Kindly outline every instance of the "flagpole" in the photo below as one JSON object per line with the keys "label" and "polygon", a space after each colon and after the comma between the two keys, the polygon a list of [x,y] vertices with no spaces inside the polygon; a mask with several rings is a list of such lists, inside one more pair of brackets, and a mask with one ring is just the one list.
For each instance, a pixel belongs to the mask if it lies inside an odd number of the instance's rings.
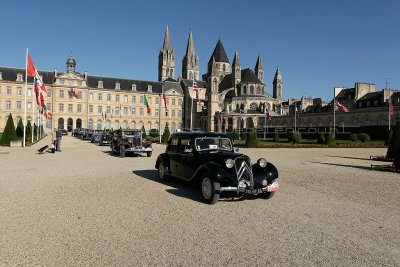
{"label": "flagpole", "polygon": [[265,105],[264,110],[264,142],[266,138],[266,110],[267,110]]}
{"label": "flagpole", "polygon": [[[34,109],[35,103],[35,88],[34,88],[33,87],[32,94],[32,145],[34,141],[34,130],[35,118],[34,113],[35,115],[35,107]],[[37,85],[35,84],[34,84],[34,87]],[[35,77],[34,79],[36,79]]]}
{"label": "flagpole", "polygon": [[335,89],[332,91],[334,92],[333,97],[334,95],[333,100],[333,136],[335,139],[335,127],[336,123],[335,118],[335,110],[336,106],[335,93]]}
{"label": "flagpole", "polygon": [[26,119],[27,113],[27,78],[28,60],[28,48],[26,48],[26,64],[25,81],[25,88],[24,105],[24,121],[23,138],[23,147],[27,146],[26,145],[26,131],[27,117]]}
{"label": "flagpole", "polygon": [[296,127],[297,129],[296,125],[297,127],[297,117],[296,119],[297,115],[297,104],[295,101],[295,113],[294,111],[295,119],[295,124],[294,129],[295,127],[294,131],[296,132]]}
{"label": "flagpole", "polygon": [[161,104],[163,91],[163,87],[162,86],[162,91],[160,95],[159,96],[159,130],[158,128],[159,132],[159,143],[161,144],[161,118],[162,107]]}
{"label": "flagpole", "polygon": [[142,138],[143,133],[142,129],[144,128],[144,105],[145,93],[144,95],[142,105],[142,126],[140,132],[141,130],[141,138],[140,136],[141,140],[140,139],[141,143],[142,145],[143,140],[143,136]]}
{"label": "flagpole", "polygon": [[391,111],[390,113],[391,105],[391,97],[390,95],[388,100],[389,104],[388,117],[388,123],[389,121],[388,127],[390,131],[391,121],[391,113],[390,115]]}

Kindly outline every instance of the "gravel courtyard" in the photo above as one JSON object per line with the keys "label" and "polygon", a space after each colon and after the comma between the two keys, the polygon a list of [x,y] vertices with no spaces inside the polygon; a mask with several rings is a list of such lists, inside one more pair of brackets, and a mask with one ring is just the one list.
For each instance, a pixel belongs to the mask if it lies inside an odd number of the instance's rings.
{"label": "gravel courtyard", "polygon": [[213,206],[201,203],[198,187],[173,180],[165,184],[158,182],[154,163],[158,154],[164,151],[166,146],[155,144],[152,157],[129,157],[121,158],[111,155],[109,147],[102,147],[67,136],[62,139],[62,153],[37,155],[36,149],[51,141],[49,137],[30,148],[0,148],[0,266],[400,266],[400,174],[377,172],[368,169],[371,163],[369,155],[385,155],[386,149],[240,149],[254,160],[262,156],[275,164],[280,172],[279,180],[281,189],[271,200],[249,199],[239,201],[221,200]]}

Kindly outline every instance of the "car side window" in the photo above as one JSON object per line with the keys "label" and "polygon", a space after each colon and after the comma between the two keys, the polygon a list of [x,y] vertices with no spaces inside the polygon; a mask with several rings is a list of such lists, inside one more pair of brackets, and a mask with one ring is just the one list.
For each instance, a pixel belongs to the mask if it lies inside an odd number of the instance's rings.
{"label": "car side window", "polygon": [[178,139],[176,138],[174,138],[170,140],[169,148],[169,152],[177,152],[178,150]]}
{"label": "car side window", "polygon": [[179,151],[182,152],[191,153],[193,150],[191,143],[191,139],[189,138],[181,138],[180,140],[180,144]]}

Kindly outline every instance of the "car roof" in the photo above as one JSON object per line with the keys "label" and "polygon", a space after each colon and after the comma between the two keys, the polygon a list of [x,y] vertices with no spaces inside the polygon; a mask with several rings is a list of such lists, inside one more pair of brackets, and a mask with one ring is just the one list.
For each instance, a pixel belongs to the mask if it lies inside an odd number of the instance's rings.
{"label": "car roof", "polygon": [[224,133],[214,132],[204,132],[198,131],[194,132],[185,131],[181,132],[173,133],[171,136],[171,138],[176,137],[180,137],[182,136],[194,138],[201,137],[220,137],[229,138],[229,136],[228,135]]}

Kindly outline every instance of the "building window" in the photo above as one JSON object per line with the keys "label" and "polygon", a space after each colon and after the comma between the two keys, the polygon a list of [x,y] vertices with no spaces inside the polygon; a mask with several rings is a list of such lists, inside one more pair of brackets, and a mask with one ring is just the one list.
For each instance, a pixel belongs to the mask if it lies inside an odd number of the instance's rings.
{"label": "building window", "polygon": [[98,112],[99,114],[102,113],[102,106],[98,106]]}
{"label": "building window", "polygon": [[134,91],[136,91],[136,84],[132,84],[131,90]]}
{"label": "building window", "polygon": [[64,104],[60,103],[59,106],[59,111],[62,112],[64,111]]}
{"label": "building window", "polygon": [[140,104],[143,104],[143,96],[140,96]]}
{"label": "building window", "polygon": [[140,108],[140,115],[143,115],[143,108]]}
{"label": "building window", "polygon": [[120,100],[120,96],[118,95],[116,95],[116,101],[119,102]]}
{"label": "building window", "polygon": [[129,108],[125,107],[123,109],[123,114],[126,115],[128,114],[128,109]]}
{"label": "building window", "polygon": [[179,119],[182,115],[182,111],[180,110],[178,110],[178,117]]}
{"label": "building window", "polygon": [[103,88],[103,81],[98,81],[98,88]]}
{"label": "building window", "polygon": [[51,104],[49,103],[45,104],[47,105],[47,110],[49,110],[50,112],[51,108]]}
{"label": "building window", "polygon": [[102,122],[100,119],[97,123],[97,130],[102,130]]}
{"label": "building window", "polygon": [[148,97],[147,101],[148,99],[148,104],[151,105],[152,103],[152,97]]}
{"label": "building window", "polygon": [[250,106],[250,110],[256,110],[257,106],[257,104],[255,103],[251,103]]}
{"label": "building window", "polygon": [[120,111],[119,107],[117,107],[115,108],[115,112],[117,115],[121,112]]}
{"label": "building window", "polygon": [[252,84],[250,87],[250,94],[253,95],[254,95],[254,87]]}
{"label": "building window", "polygon": [[111,108],[112,107],[108,106],[106,107],[106,111],[108,114],[111,113]]}
{"label": "building window", "polygon": [[10,95],[12,94],[12,90],[11,86],[7,86],[7,94]]}
{"label": "building window", "polygon": [[51,97],[52,95],[51,90],[47,89],[47,97]]}
{"label": "building window", "polygon": [[77,111],[78,113],[82,112],[82,106],[83,105],[79,104],[77,106]]}
{"label": "building window", "polygon": [[11,110],[11,102],[12,101],[8,100],[6,102],[6,110]]}
{"label": "building window", "polygon": [[78,96],[77,99],[82,99],[82,92],[78,92]]}
{"label": "building window", "polygon": [[151,92],[152,92],[152,85],[148,85],[148,90],[146,91]]}
{"label": "building window", "polygon": [[135,103],[136,103],[136,96],[132,96],[132,102]]}
{"label": "building window", "polygon": [[60,90],[60,95],[59,96],[60,98],[64,98],[64,90]]}
{"label": "building window", "polygon": [[62,78],[60,81],[61,86],[62,84],[63,86],[65,82]]}
{"label": "building window", "polygon": [[20,96],[22,95],[22,87],[17,87],[17,95]]}
{"label": "building window", "polygon": [[133,106],[131,109],[131,113],[132,115],[136,115],[136,110]]}
{"label": "building window", "polygon": [[170,116],[175,117],[175,110],[172,110],[172,115]]}
{"label": "building window", "polygon": [[243,94],[247,94],[247,87],[245,85],[243,88]]}
{"label": "building window", "polygon": [[101,102],[102,98],[102,93],[99,93],[98,96],[98,100],[100,100]]}
{"label": "building window", "polygon": [[93,105],[89,105],[89,113],[93,113]]}
{"label": "building window", "polygon": [[32,107],[32,103],[31,102],[27,102],[27,108],[29,111]]}
{"label": "building window", "polygon": [[128,96],[126,95],[124,95],[124,103],[127,103],[128,101]]}
{"label": "building window", "polygon": [[181,106],[182,106],[182,99],[179,99],[178,101],[178,105]]}
{"label": "building window", "polygon": [[73,112],[73,104],[68,104],[68,112]]}
{"label": "building window", "polygon": [[158,116],[159,114],[159,110],[157,109],[155,109],[155,116]]}
{"label": "building window", "polygon": [[27,96],[30,96],[28,97],[32,96],[32,88],[28,88]]}
{"label": "building window", "polygon": [[82,85],[82,81],[78,81],[78,86],[81,87]]}
{"label": "building window", "polygon": [[19,82],[23,82],[23,75],[21,74],[17,74],[17,81]]}
{"label": "building window", "polygon": [[115,89],[120,90],[120,84],[118,81],[115,85]]}
{"label": "building window", "polygon": [[175,103],[175,99],[172,99],[171,102],[171,103],[174,107]]}
{"label": "building window", "polygon": [[111,94],[107,94],[107,101],[111,101]]}
{"label": "building window", "polygon": [[89,100],[93,100],[93,94],[92,91],[89,95]]}

